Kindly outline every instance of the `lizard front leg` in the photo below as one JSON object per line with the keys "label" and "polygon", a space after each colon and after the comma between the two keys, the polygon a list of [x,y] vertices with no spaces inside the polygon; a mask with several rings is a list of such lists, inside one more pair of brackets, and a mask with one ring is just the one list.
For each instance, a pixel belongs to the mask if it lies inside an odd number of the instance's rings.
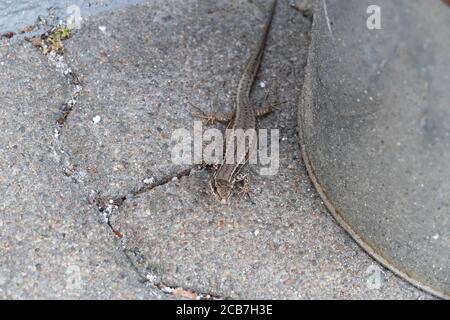
{"label": "lizard front leg", "polygon": [[208,125],[212,125],[216,122],[227,124],[233,119],[234,115],[234,111],[228,112],[206,112],[204,111],[199,107],[190,102],[191,107],[195,109],[197,112],[193,115],[199,118],[204,119],[205,119]]}

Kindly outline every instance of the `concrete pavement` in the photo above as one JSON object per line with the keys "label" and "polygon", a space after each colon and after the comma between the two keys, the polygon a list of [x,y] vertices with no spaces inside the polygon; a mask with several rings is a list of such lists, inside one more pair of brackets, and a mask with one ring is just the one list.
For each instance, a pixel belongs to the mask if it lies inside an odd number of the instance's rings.
{"label": "concrete pavement", "polygon": [[[257,175],[257,167],[251,167],[252,201],[236,199],[231,206],[218,205],[208,191],[209,171],[171,164],[171,133],[178,128],[192,129],[194,118],[191,114],[188,100],[207,110],[216,96],[222,108],[231,108],[235,88],[242,68],[263,24],[268,3],[217,1],[156,1],[126,6],[85,17],[80,28],[65,43],[64,59],[55,63],[24,39],[3,39],[0,48],[0,93],[2,135],[0,139],[0,188],[4,197],[0,207],[0,298],[130,298],[145,299],[194,297],[202,293],[224,298],[351,299],[433,299],[379,266],[354,243],[329,215],[311,185],[301,161],[296,133],[296,111],[308,49],[311,20],[284,1],[280,1],[253,99],[260,102],[268,87],[272,89],[271,99],[287,102],[261,122],[261,128],[280,128],[280,167],[278,175],[266,177]],[[163,284],[179,290],[160,289]]]}

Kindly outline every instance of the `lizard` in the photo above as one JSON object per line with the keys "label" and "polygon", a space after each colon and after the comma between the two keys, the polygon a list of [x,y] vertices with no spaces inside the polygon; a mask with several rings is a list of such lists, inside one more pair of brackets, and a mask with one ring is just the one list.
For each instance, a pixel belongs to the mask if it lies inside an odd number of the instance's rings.
{"label": "lizard", "polygon": [[[216,121],[224,123],[228,123],[227,129],[231,128],[234,131],[240,129],[247,131],[256,132],[257,126],[257,118],[270,113],[273,106],[267,103],[267,94],[261,107],[257,111],[250,100],[250,94],[258,73],[265,48],[270,28],[275,11],[277,0],[273,0],[269,15],[265,24],[261,37],[253,50],[249,59],[242,73],[237,87],[235,109],[231,112],[225,112],[207,113],[193,105],[210,124]],[[249,151],[257,145],[257,136],[250,134],[248,142],[245,147],[245,152],[238,153],[234,163],[223,162],[215,172],[210,182],[210,186],[214,195],[221,203],[226,204],[232,193],[236,181],[241,170],[245,165],[248,159]],[[232,151],[236,151],[235,143],[229,139],[225,139],[225,153]]]}

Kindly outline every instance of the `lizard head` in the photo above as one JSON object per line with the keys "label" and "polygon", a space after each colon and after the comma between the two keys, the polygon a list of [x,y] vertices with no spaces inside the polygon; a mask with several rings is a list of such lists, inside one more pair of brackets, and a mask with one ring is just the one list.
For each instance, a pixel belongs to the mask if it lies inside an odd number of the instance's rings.
{"label": "lizard head", "polygon": [[233,186],[229,181],[225,180],[214,180],[214,178],[211,182],[211,187],[213,192],[216,197],[222,204],[226,204],[231,195],[233,188]]}

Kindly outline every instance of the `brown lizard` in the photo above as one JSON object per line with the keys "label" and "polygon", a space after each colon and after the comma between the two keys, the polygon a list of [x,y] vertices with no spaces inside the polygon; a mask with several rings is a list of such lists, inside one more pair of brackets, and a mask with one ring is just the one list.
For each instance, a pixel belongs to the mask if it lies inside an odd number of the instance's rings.
{"label": "brown lizard", "polygon": [[[264,52],[265,46],[273,17],[275,12],[277,1],[273,0],[270,12],[261,37],[253,51],[249,60],[242,74],[237,87],[235,111],[227,113],[223,112],[217,113],[206,113],[200,110],[202,117],[206,119],[211,123],[215,121],[228,123],[228,128],[235,130],[242,129],[244,132],[248,130],[255,133],[257,128],[257,118],[268,114],[273,106],[267,103],[267,98],[260,109],[256,110],[250,100],[250,94],[258,72]],[[248,146],[246,143],[244,152],[238,152],[236,157],[232,164],[225,161],[219,166],[211,180],[211,188],[214,194],[221,203],[226,203],[230,197],[235,183],[240,172],[243,167],[247,162],[250,152],[256,148],[257,142],[257,138],[256,134],[248,134]],[[230,152],[236,153],[236,148],[233,139],[226,139],[225,146],[225,153]]]}

